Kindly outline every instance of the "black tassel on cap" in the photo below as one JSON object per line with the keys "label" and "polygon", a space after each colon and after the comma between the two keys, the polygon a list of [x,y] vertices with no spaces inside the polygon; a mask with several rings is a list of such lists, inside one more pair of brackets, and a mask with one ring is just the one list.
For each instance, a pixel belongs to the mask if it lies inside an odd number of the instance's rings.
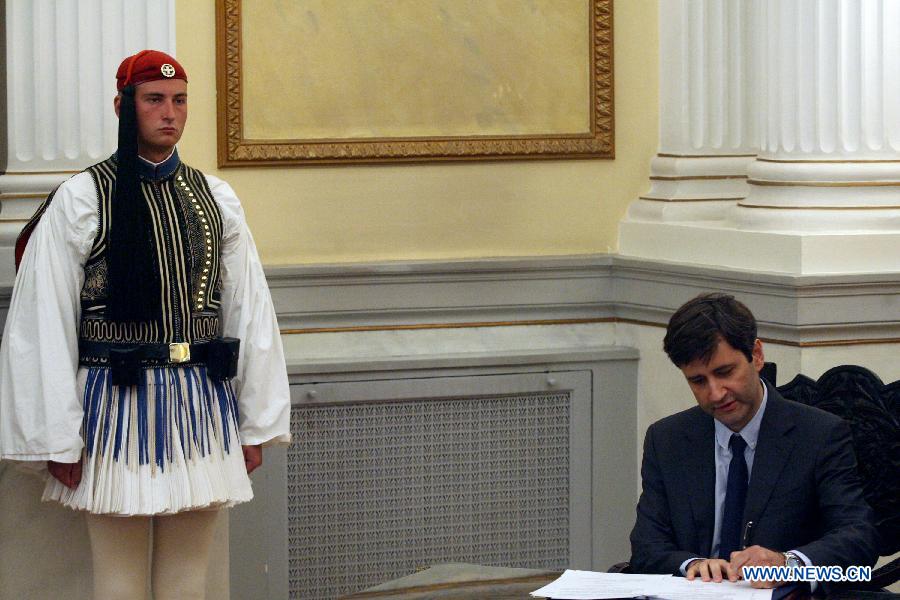
{"label": "black tassel on cap", "polygon": [[108,254],[109,266],[109,314],[113,320],[126,322],[157,321],[161,318],[160,280],[156,246],[151,233],[151,222],[149,208],[142,192],[138,169],[138,137],[134,86],[128,85],[121,92],[119,111],[119,127],[117,161],[117,173],[111,209],[111,224]]}

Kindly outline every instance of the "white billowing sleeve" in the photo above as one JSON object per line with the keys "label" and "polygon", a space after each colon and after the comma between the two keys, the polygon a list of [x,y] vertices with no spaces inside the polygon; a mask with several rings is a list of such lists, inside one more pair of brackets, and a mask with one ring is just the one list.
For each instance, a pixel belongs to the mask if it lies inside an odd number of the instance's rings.
{"label": "white billowing sleeve", "polygon": [[15,283],[0,349],[0,458],[21,461],[40,461],[77,462],[81,456],[83,442],[80,435],[83,411],[76,380],[78,365],[78,325],[80,318],[80,293],[84,278],[83,266],[90,252],[98,225],[96,192],[91,176],[82,172],[63,183],[32,233],[25,250]]}
{"label": "white billowing sleeve", "polygon": [[245,445],[290,443],[290,396],[283,347],[271,297],[254,241],[245,220],[244,213],[239,201],[231,187],[220,179],[207,175],[207,180],[220,209],[223,221],[223,235],[220,263],[222,285],[220,314],[223,336],[240,338],[240,351],[237,375],[232,381],[238,401],[241,444]]}

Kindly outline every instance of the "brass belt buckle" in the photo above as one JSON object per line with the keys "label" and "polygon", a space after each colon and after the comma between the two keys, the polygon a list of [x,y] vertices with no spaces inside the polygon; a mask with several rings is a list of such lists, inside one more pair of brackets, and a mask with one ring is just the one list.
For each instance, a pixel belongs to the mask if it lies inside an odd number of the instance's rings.
{"label": "brass belt buckle", "polygon": [[182,363],[190,361],[190,348],[189,343],[183,342],[177,343],[169,343],[169,360],[173,363]]}

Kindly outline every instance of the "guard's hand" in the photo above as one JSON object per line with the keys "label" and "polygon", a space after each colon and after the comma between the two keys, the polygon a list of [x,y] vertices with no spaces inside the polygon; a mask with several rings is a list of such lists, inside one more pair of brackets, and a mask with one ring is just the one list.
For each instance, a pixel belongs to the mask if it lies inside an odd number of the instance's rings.
{"label": "guard's hand", "polygon": [[[785,559],[782,553],[773,551],[758,545],[754,545],[740,551],[736,551],[731,554],[731,559],[730,563],[733,569],[739,573],[744,566],[785,566]],[[769,581],[751,581],[752,587],[768,589],[777,587],[785,582]]]}
{"label": "guard's hand", "polygon": [[262,445],[243,445],[242,448],[247,473],[249,474],[262,464]]}
{"label": "guard's hand", "polygon": [[735,582],[739,577],[739,571],[733,569],[727,560],[716,558],[708,558],[706,559],[698,559],[690,563],[686,570],[686,579],[693,580],[698,576],[705,582],[722,582],[724,578]]}
{"label": "guard's hand", "polygon": [[75,489],[80,483],[82,476],[82,459],[75,463],[62,463],[50,460],[47,461],[47,466],[50,474],[68,488]]}

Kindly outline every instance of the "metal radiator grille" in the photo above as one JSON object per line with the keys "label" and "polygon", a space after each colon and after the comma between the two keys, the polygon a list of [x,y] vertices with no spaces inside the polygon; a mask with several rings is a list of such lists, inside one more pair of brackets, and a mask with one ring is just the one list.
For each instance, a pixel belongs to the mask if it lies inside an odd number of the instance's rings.
{"label": "metal radiator grille", "polygon": [[291,427],[294,441],[288,451],[289,597],[304,600],[326,600],[357,591],[435,563],[453,561],[535,568],[563,568],[569,560],[569,392],[455,399],[293,407]]}

